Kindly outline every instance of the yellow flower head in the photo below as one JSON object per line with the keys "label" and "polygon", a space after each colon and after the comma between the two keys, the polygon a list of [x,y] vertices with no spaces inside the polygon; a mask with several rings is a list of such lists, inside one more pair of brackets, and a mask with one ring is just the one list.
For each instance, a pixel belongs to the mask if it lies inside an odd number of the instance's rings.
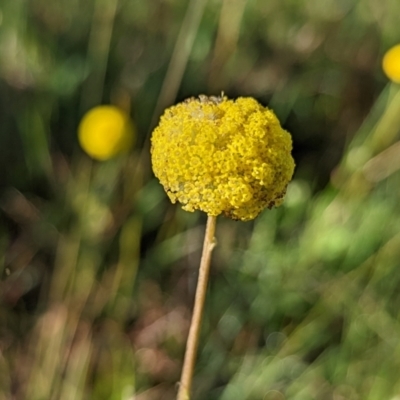
{"label": "yellow flower head", "polygon": [[400,83],[400,44],[398,44],[388,50],[385,54],[382,61],[382,67],[387,77],[391,80],[396,83]]}
{"label": "yellow flower head", "polygon": [[84,151],[93,158],[99,160],[105,160],[113,157],[120,153],[127,152],[132,146],[134,137],[132,125],[128,115],[118,108],[114,106],[102,105],[104,106],[98,106],[88,111],[81,120],[78,130],[78,136],[80,144]]}
{"label": "yellow flower head", "polygon": [[239,98],[235,101],[222,97],[208,97],[201,95],[199,99],[191,98],[166,110],[152,136],[152,164],[153,170],[172,202],[179,201],[187,211],[201,210],[212,216],[223,214],[235,220],[252,220],[266,207],[270,208],[280,205],[293,174],[295,164],[291,155],[292,143],[290,134],[282,128],[275,114],[252,98]]}

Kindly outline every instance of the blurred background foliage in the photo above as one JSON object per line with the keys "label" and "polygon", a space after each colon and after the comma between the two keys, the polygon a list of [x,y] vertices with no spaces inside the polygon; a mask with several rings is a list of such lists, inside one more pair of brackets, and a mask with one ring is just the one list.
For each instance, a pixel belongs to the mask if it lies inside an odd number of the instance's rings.
{"label": "blurred background foliage", "polygon": [[[149,159],[149,136],[164,108],[191,95],[226,93],[229,97],[252,96],[274,109],[284,127],[292,133],[297,170],[282,208],[265,212],[251,224],[220,219],[194,387],[193,399],[261,400],[376,400],[400,398],[400,347],[399,343],[400,175],[400,89],[384,77],[380,66],[383,53],[400,40],[399,26],[400,4],[397,0],[247,0],[151,0],[73,0],[67,1],[19,0],[0,2],[0,269],[0,399],[123,399],[150,400],[174,398],[185,347],[204,228],[204,215],[186,213],[170,203],[152,174]],[[94,105],[112,103],[131,114],[137,131],[136,146],[130,154],[102,163],[91,161],[78,147],[76,132],[81,116]]]}

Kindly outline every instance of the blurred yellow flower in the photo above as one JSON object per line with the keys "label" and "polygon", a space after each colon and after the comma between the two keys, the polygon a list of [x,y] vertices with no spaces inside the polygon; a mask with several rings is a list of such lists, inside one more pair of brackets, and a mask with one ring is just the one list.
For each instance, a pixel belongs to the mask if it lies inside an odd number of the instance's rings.
{"label": "blurred yellow flower", "polygon": [[201,95],[199,99],[191,98],[166,110],[152,136],[152,164],[153,170],[172,202],[179,201],[187,211],[201,210],[212,216],[223,214],[235,220],[252,220],[266,207],[270,208],[281,204],[288,184],[292,177],[295,164],[291,155],[292,141],[290,134],[281,127],[278,119],[272,111],[262,106],[254,98],[239,98],[235,101],[222,97],[208,97]]}
{"label": "blurred yellow flower", "polygon": [[99,160],[105,160],[113,157],[121,153],[129,151],[133,143],[134,135],[133,127],[128,115],[120,109],[114,106],[105,105],[98,106],[90,110],[83,116],[78,129],[78,136],[80,144],[84,151],[93,158]]}
{"label": "blurred yellow flower", "polygon": [[388,50],[385,54],[383,58],[382,65],[383,70],[389,79],[396,83],[400,83],[400,44],[397,44]]}

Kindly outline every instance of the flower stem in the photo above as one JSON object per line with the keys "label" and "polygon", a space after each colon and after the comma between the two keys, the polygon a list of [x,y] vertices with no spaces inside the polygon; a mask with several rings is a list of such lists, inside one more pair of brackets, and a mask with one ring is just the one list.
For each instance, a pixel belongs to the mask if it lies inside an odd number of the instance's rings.
{"label": "flower stem", "polygon": [[202,255],[200,265],[193,312],[186,348],[185,356],[177,398],[177,400],[189,400],[190,398],[191,387],[200,333],[201,322],[203,313],[206,294],[210,265],[211,255],[212,251],[215,246],[215,240],[214,236],[216,224],[216,217],[208,216],[205,235]]}

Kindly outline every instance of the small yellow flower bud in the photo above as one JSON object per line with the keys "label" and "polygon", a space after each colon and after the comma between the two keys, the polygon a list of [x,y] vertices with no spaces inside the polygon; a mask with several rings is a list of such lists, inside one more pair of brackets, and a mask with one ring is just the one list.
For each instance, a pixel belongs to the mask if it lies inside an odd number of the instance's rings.
{"label": "small yellow flower bud", "polygon": [[382,67],[387,77],[391,80],[396,83],[400,83],[400,44],[397,44],[388,50],[385,54],[382,61]]}
{"label": "small yellow flower bud", "polygon": [[133,143],[134,134],[132,125],[128,115],[118,108],[114,106],[102,105],[104,106],[98,106],[88,111],[81,120],[78,130],[78,138],[81,146],[86,153],[93,158],[102,161],[113,157],[121,153],[129,151]]}
{"label": "small yellow flower bud", "polygon": [[187,211],[201,210],[212,216],[223,214],[235,220],[252,220],[266,207],[270,208],[280,205],[293,174],[295,164],[291,155],[292,143],[290,134],[282,128],[274,113],[261,105],[253,98],[239,98],[235,101],[222,97],[208,97],[201,95],[199,99],[191,98],[166,110],[152,136],[152,164],[153,170],[172,202],[179,201]]}

